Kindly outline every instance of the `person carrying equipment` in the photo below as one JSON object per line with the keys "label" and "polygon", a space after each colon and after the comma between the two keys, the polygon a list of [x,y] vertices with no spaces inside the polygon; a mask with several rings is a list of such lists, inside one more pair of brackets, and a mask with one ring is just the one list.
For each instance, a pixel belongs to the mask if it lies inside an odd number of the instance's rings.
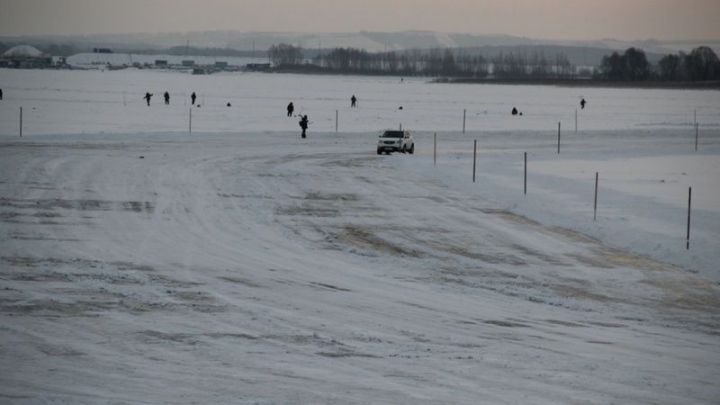
{"label": "person carrying equipment", "polygon": [[300,121],[299,124],[302,130],[301,137],[303,139],[307,138],[306,137],[306,131],[308,127],[308,116],[306,115],[304,115]]}

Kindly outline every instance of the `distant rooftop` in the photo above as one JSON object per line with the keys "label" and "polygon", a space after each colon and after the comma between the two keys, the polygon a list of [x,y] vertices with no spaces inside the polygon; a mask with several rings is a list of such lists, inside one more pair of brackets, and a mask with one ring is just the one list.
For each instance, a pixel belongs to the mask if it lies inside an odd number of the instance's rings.
{"label": "distant rooftop", "polygon": [[35,58],[43,56],[43,53],[35,47],[28,45],[19,45],[11,48],[4,53],[3,54],[4,57],[18,57]]}

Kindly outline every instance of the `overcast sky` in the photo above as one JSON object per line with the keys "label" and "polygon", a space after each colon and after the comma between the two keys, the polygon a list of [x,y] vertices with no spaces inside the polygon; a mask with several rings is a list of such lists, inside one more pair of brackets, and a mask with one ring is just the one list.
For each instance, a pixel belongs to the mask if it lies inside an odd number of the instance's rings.
{"label": "overcast sky", "polygon": [[306,32],[340,32],[426,30],[457,33],[502,34],[553,39],[598,39],[605,38],[628,39],[720,39],[720,0],[0,0],[0,35],[51,34],[77,34],[224,30]]}

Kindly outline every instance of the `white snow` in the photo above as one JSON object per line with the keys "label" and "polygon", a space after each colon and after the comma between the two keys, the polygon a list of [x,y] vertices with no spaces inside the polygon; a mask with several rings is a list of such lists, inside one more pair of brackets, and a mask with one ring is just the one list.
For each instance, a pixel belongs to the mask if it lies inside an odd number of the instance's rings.
{"label": "white snow", "polygon": [[32,46],[28,45],[18,45],[9,49],[3,53],[3,56],[8,57],[16,57],[35,58],[40,57],[44,54],[36,48]]}
{"label": "white snow", "polygon": [[[463,114],[466,109],[466,129],[472,131],[557,131],[557,123],[561,120],[564,133],[574,132],[575,112],[582,96],[588,101],[588,108],[578,111],[578,130],[636,130],[675,129],[679,136],[694,136],[693,125],[695,112],[702,132],[720,127],[720,91],[614,89],[537,86],[467,85],[427,84],[426,79],[392,77],[312,76],[261,73],[194,75],[187,73],[128,69],[119,71],[42,71],[0,70],[0,86],[6,94],[0,114],[0,135],[18,135],[19,107],[24,106],[24,134],[168,132],[188,130],[190,94],[196,92],[201,108],[193,111],[193,130],[209,132],[296,131],[297,121],[283,119],[287,102],[294,101],[296,113],[309,114],[312,131],[335,132],[335,111],[338,110],[340,131],[365,132],[398,127],[429,131],[461,131]],[[147,108],[142,97],[148,91],[154,94],[153,107]],[[171,106],[163,106],[162,95],[167,90],[171,96]],[[354,93],[361,108],[350,109],[350,97]],[[523,112],[523,117],[510,117],[513,105]]]}
{"label": "white snow", "polygon": [[[716,379],[720,363],[718,335],[720,232],[718,92],[700,91],[581,89],[515,86],[465,86],[430,84],[413,79],[244,74],[201,77],[148,71],[66,72],[0,70],[0,210],[0,403],[715,403],[720,394]],[[375,155],[376,131],[401,123],[416,131],[417,154]],[[580,93],[589,100],[577,135],[564,124],[561,153],[556,154],[556,121],[572,116]],[[283,117],[289,99],[312,120],[308,139],[299,141],[297,119]],[[694,202],[691,249],[685,250],[686,192],[692,185]],[[202,107],[193,109],[193,134],[187,134],[187,94],[196,90]],[[594,172],[600,172],[598,220],[591,220]],[[702,125],[699,152],[694,152],[693,112]],[[528,194],[523,196],[523,152],[529,152]],[[473,139],[479,142],[476,183],[471,179]],[[17,137],[19,106],[26,115],[24,138]],[[506,112],[515,102],[527,115],[515,120]],[[460,133],[463,107],[469,111],[468,134]],[[157,94],[149,108],[139,98],[148,90]],[[438,130],[438,162],[433,164],[433,132]],[[334,134],[334,110],[340,111],[340,134]],[[161,103],[165,88],[173,95],[170,107]],[[350,94],[359,96],[359,109],[349,109]]]}

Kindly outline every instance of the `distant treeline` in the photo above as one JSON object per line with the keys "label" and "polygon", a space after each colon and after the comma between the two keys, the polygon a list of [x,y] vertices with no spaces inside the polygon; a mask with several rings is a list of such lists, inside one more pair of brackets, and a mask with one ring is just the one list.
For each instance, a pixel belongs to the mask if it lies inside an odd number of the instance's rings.
{"label": "distant treeline", "polygon": [[168,48],[147,50],[147,49],[128,52],[128,53],[145,54],[163,54],[181,56],[187,55],[192,56],[219,57],[267,57],[267,51],[238,50],[231,48],[210,48],[181,46],[175,46]]}
{"label": "distant treeline", "polygon": [[319,54],[310,59],[305,59],[303,48],[287,44],[280,44],[271,46],[268,52],[270,60],[278,71],[304,71],[353,74],[373,74],[430,76],[484,78],[490,74],[492,66],[492,74],[496,77],[508,79],[513,78],[534,78],[567,77],[575,74],[575,68],[562,52],[549,59],[541,52],[529,56],[524,53],[500,53],[489,60],[477,53],[467,53],[460,49],[443,49],[415,50],[371,53],[362,49],[348,48],[335,48],[326,53]]}
{"label": "distant treeline", "polygon": [[[695,48],[689,53],[681,52],[664,56],[655,64],[651,64],[642,49],[630,48],[621,53],[617,52],[604,56],[599,67],[572,65],[564,52],[558,52],[548,56],[542,51],[515,51],[499,52],[493,56],[481,54],[476,48],[415,49],[398,51],[374,52],[354,48],[306,49],[288,44],[272,45],[269,50],[243,51],[230,48],[208,48],[181,46],[159,49],[113,49],[114,52],[206,56],[269,57],[275,71],[383,75],[425,76],[447,78],[514,81],[570,80],[579,79],[613,82],[639,82],[644,81],[687,82],[720,81],[720,62],[713,49],[703,46]],[[35,46],[44,53],[56,56],[69,56],[82,52],[90,52],[92,48],[70,44],[39,43]],[[0,43],[0,54],[18,43]]]}
{"label": "distant treeline", "polygon": [[644,81],[648,80],[671,81],[705,81],[720,80],[720,61],[715,53],[711,48],[702,46],[694,49],[688,54],[681,52],[677,54],[669,54],[660,59],[656,67],[652,65],[647,61],[644,51],[634,48],[629,48],[622,54],[615,52],[603,58],[597,78],[614,81]]}
{"label": "distant treeline", "polygon": [[371,53],[362,49],[348,48],[336,48],[308,59],[304,55],[303,48],[287,44],[278,44],[269,48],[268,55],[276,71],[324,72],[331,73],[357,74],[418,75],[419,76],[484,79],[490,77],[501,80],[536,80],[559,79],[563,80],[577,78],[614,82],[629,81],[707,81],[720,80],[720,60],[710,47],[697,47],[688,54],[682,52],[665,56],[655,65],[649,63],[644,51],[636,48],[629,48],[621,54],[616,52],[604,57],[600,67],[593,72],[589,67],[578,68],[570,62],[564,53],[558,53],[548,59],[543,52],[535,52],[529,55],[523,52],[500,53],[492,58],[486,58],[480,54],[467,52],[461,48],[398,51]]}

